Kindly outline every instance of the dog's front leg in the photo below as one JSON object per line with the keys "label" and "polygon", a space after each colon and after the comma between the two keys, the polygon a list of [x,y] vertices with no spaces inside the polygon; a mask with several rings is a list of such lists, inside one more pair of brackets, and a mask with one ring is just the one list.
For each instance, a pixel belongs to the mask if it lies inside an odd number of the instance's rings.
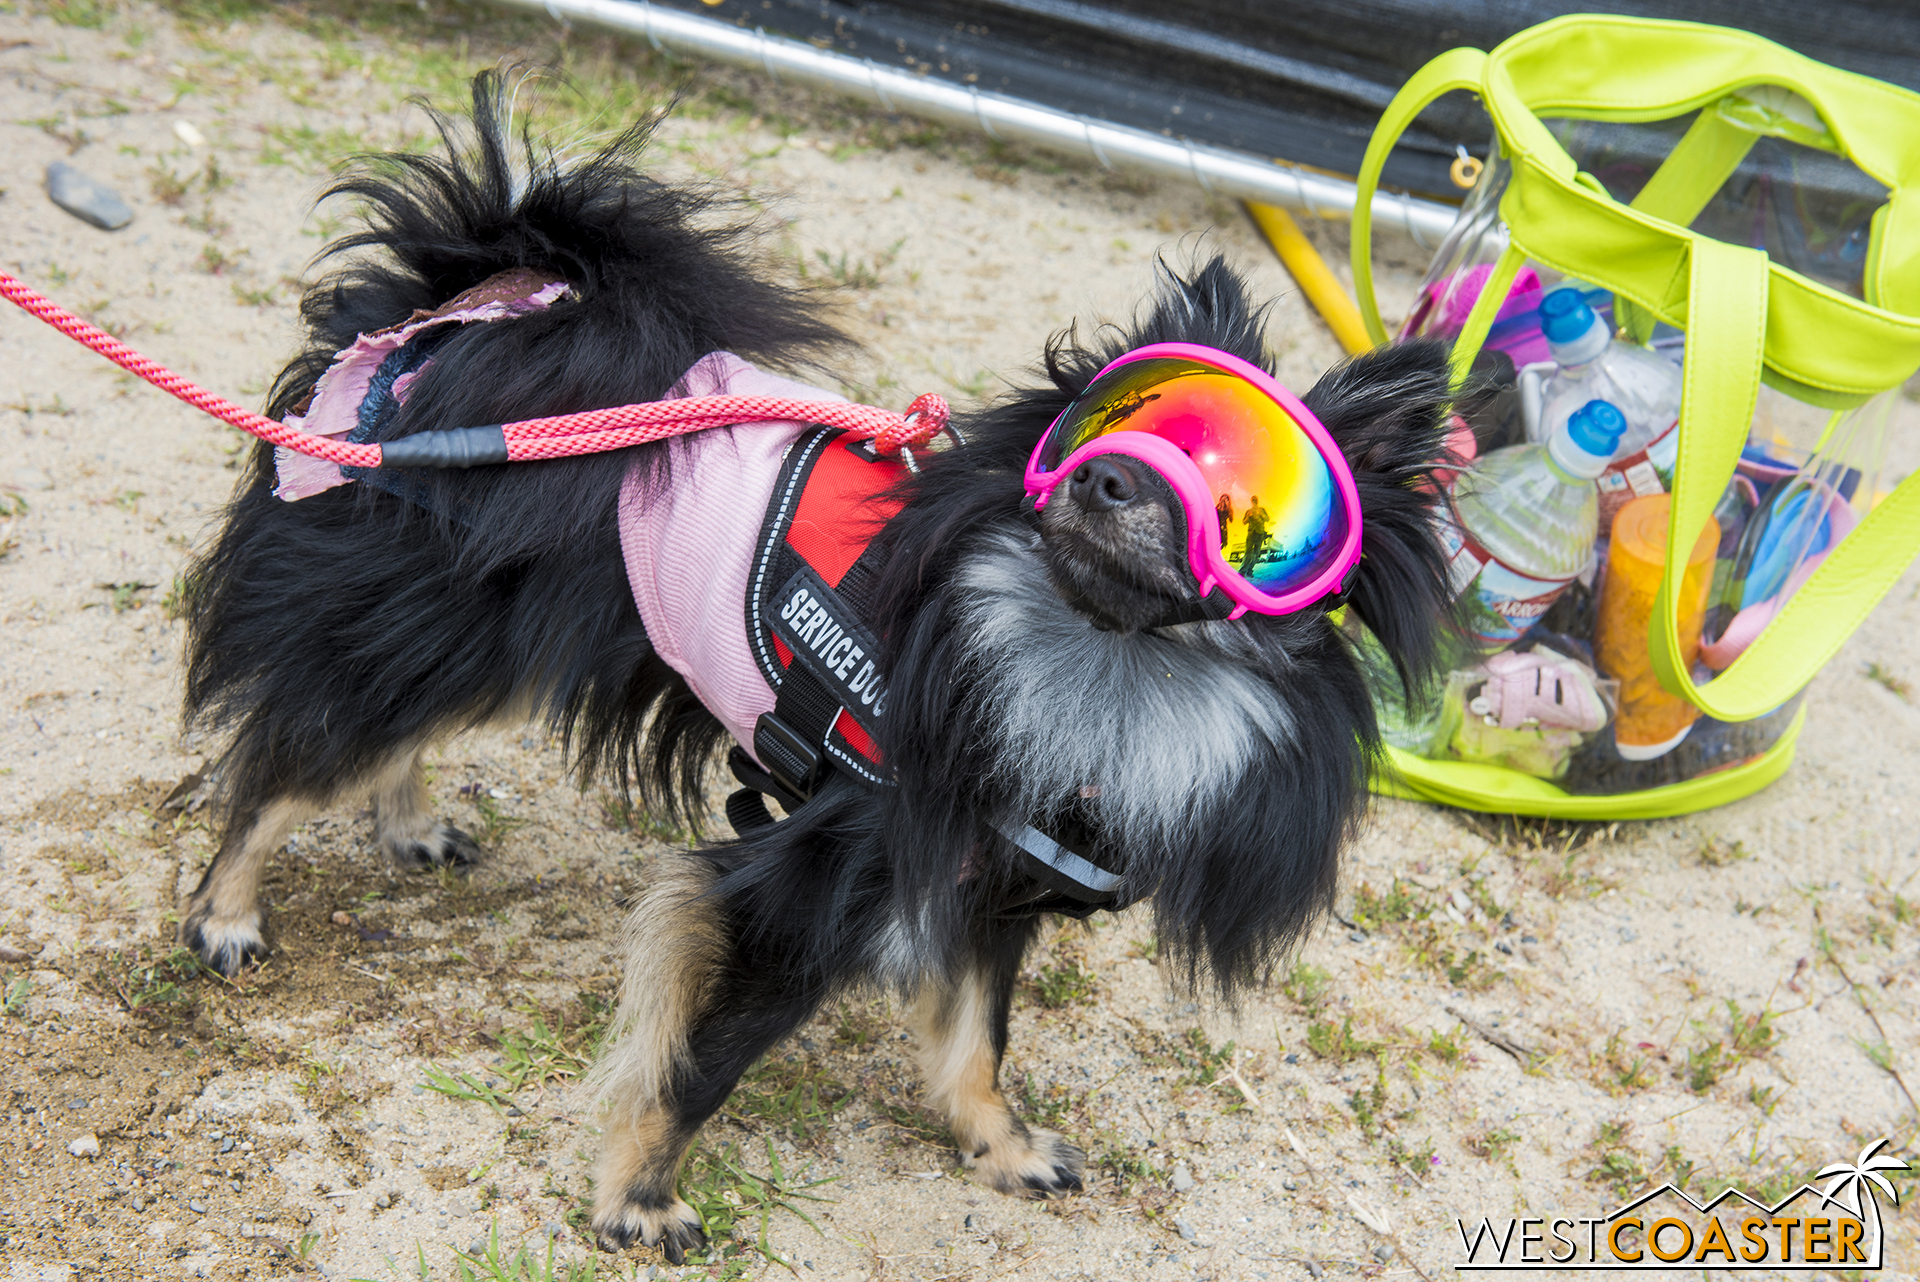
{"label": "dog's front leg", "polygon": [[730,923],[725,903],[713,893],[714,874],[704,862],[688,854],[671,865],[630,914],[626,930],[627,961],[613,1042],[593,1074],[606,1112],[592,1226],[602,1247],[616,1251],[638,1243],[659,1246],[675,1265],[706,1242],[700,1217],[677,1193],[678,1174],[702,1124],[725,1102],[741,1075],[758,1057],[811,1016],[827,992],[823,986],[801,981],[772,944],[746,945]]}
{"label": "dog's front leg", "polygon": [[980,947],[959,975],[930,982],[916,1001],[912,1018],[929,1101],[947,1114],[961,1160],[997,1190],[1007,1194],[1048,1196],[1081,1189],[1085,1153],[1053,1132],[1030,1128],[1010,1109],[998,1086],[998,1072],[1007,1046],[1009,1013],[1020,964],[1038,922],[1031,921],[1003,929]]}

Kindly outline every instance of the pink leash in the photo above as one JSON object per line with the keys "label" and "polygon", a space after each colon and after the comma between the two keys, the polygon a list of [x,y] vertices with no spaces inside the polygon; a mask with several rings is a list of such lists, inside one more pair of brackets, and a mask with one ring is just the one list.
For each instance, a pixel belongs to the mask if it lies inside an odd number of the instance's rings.
{"label": "pink leash", "polygon": [[929,393],[915,398],[905,414],[856,403],[806,401],[764,396],[712,396],[633,404],[503,424],[416,433],[384,444],[347,442],[306,433],[243,408],[201,388],[58,305],[5,272],[0,272],[0,296],[151,384],[206,413],[270,443],[347,467],[454,467],[566,457],[610,451],[714,427],[762,421],[799,421],[844,429],[857,438],[872,438],[876,453],[901,453],[912,467],[911,447],[921,447],[948,425],[949,409],[943,397]]}

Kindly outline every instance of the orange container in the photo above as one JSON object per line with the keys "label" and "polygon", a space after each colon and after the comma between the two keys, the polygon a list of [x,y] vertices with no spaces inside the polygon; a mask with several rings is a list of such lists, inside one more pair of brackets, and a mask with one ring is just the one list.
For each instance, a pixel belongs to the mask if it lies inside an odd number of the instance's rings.
{"label": "orange container", "polygon": [[[1663,690],[1651,669],[1648,635],[1656,595],[1663,575],[1671,498],[1667,493],[1636,498],[1619,509],[1612,526],[1607,570],[1599,598],[1594,638],[1596,660],[1603,674],[1621,682],[1614,735],[1620,756],[1631,760],[1649,760],[1665,754],[1683,740],[1700,714],[1694,705]],[[1696,661],[1720,530],[1711,517],[1689,556],[1681,593],[1680,638],[1687,663]]]}

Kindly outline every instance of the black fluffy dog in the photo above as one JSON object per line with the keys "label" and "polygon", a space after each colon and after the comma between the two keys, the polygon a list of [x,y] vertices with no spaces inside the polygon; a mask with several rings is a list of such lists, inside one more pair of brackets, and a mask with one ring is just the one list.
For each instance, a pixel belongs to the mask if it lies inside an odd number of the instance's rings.
{"label": "black fluffy dog", "polygon": [[[1023,499],[1021,470],[1039,434],[1110,358],[1152,341],[1203,343],[1264,365],[1263,312],[1218,260],[1165,280],[1135,325],[1045,349],[1046,381],[961,420],[966,445],[929,452],[896,492],[905,504],[876,540],[875,622],[890,705],[878,747],[896,786],[874,787],[833,772],[789,819],[671,857],[632,914],[616,1036],[596,1074],[607,1112],[594,1224],[604,1244],[660,1243],[675,1262],[702,1239],[698,1216],[675,1194],[678,1169],[698,1130],[753,1061],[840,991],[879,984],[911,996],[930,1100],[947,1112],[962,1161],[998,1190],[1042,1194],[1079,1187],[1081,1151],[1015,1117],[996,1087],[1016,975],[1042,915],[1028,864],[994,825],[1009,819],[1077,832],[1130,899],[1149,901],[1162,946],[1188,979],[1228,993],[1262,978],[1333,894],[1339,850],[1359,815],[1378,736],[1353,641],[1325,611],[1154,626],[1195,592],[1166,496],[1143,478],[1063,486],[1039,519]],[[477,857],[471,838],[431,818],[418,755],[435,738],[491,719],[539,717],[565,734],[576,768],[637,789],[655,809],[699,819],[727,732],[654,650],[631,595],[615,515],[623,483],[636,468],[663,494],[689,456],[659,444],[575,459],[404,475],[405,487],[353,484],[290,503],[275,496],[273,451],[259,449],[216,543],[194,569],[187,713],[231,734],[221,770],[231,812],[222,846],[184,912],[183,939],[212,966],[230,974],[266,948],[257,893],[264,862],[302,816],[355,789],[372,792],[381,843],[401,865],[462,865]],[[372,211],[333,251],[356,254],[304,300],[310,343],[274,386],[271,413],[297,412],[338,350],[516,267],[564,278],[569,296],[545,310],[449,333],[382,437],[660,399],[701,356],[721,350],[787,367],[823,360],[843,340],[806,297],[755,275],[741,229],[717,226],[712,202],[647,178],[631,167],[641,131],[570,170],[506,136],[497,81],[481,78],[472,133],[446,126],[448,157],[388,156],[338,185]],[[1368,626],[1409,681],[1424,677],[1443,607],[1443,563],[1429,526],[1429,469],[1439,456],[1449,378],[1440,348],[1393,346],[1332,370],[1306,396],[1350,461],[1365,510],[1364,558],[1349,590],[1349,615]]]}

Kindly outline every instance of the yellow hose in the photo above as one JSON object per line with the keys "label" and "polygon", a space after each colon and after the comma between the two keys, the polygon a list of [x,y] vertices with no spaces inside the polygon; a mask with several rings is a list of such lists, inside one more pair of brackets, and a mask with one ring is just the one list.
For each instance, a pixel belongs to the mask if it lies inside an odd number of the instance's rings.
{"label": "yellow hose", "polygon": [[1359,311],[1321,255],[1287,212],[1272,205],[1248,201],[1246,208],[1297,283],[1349,355],[1358,354],[1374,347]]}

